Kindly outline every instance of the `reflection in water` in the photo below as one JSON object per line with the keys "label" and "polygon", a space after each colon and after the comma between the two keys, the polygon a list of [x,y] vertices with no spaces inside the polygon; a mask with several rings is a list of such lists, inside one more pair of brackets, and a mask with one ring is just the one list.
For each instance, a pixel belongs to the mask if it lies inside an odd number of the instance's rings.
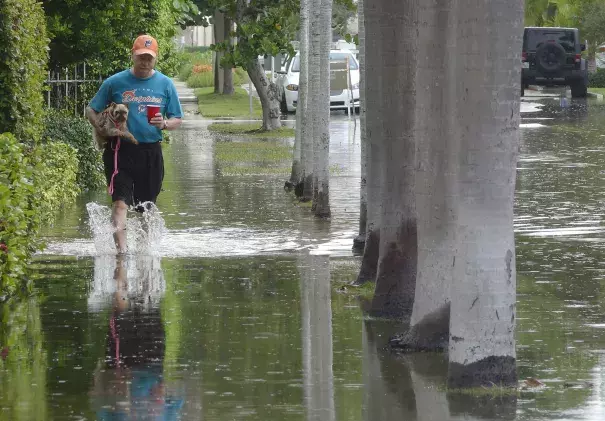
{"label": "reflection in water", "polygon": [[364,369],[366,392],[364,403],[364,421],[390,421],[395,420],[418,421],[467,421],[484,419],[495,420],[515,420],[517,400],[515,392],[498,394],[480,390],[474,390],[461,393],[447,392],[445,387],[447,378],[447,358],[446,354],[415,353],[396,357],[385,350],[386,341],[396,329],[391,325],[373,321],[365,321],[363,325]]}
{"label": "reflection in water", "polygon": [[[505,399],[487,396],[484,400],[445,393],[445,363],[424,353],[416,359],[400,360],[382,352],[380,341],[389,338],[375,321],[364,323],[353,294],[331,294],[332,318],[321,316],[331,304],[326,298],[318,311],[318,293],[307,294],[314,281],[300,284],[297,264],[307,279],[319,278],[320,261],[298,253],[332,253],[330,273],[333,282],[345,282],[357,275],[358,259],[350,258],[351,240],[357,233],[359,197],[359,129],[350,142],[351,126],[344,116],[331,116],[331,194],[333,218],[329,224],[309,217],[308,210],[293,206],[289,195],[284,194],[282,176],[214,177],[212,142],[203,126],[174,133],[174,141],[164,147],[167,176],[159,204],[169,232],[160,251],[166,282],[160,273],[142,273],[153,266],[160,270],[159,260],[125,260],[126,284],[114,280],[115,260],[99,257],[88,231],[87,202],[105,203],[105,195],[85,197],[73,212],[65,212],[53,227],[48,227],[49,252],[35,261],[39,304],[0,303],[0,420],[96,419],[101,410],[118,412],[122,403],[131,405],[132,368],[123,368],[124,377],[117,377],[110,364],[115,351],[105,349],[111,335],[110,314],[154,326],[155,339],[165,343],[161,365],[163,396],[184,397],[180,419],[281,421],[323,417],[340,420],[415,420],[456,421],[479,418],[491,421],[514,416]],[[518,328],[516,334],[520,378],[534,377],[545,383],[544,389],[521,391],[516,416],[518,421],[553,420],[603,421],[605,395],[602,375],[605,371],[604,253],[605,151],[605,103],[591,102],[589,109],[575,100],[563,111],[555,99],[534,99],[526,105],[536,111],[522,115],[525,122],[544,126],[523,128],[515,213],[518,269]],[[333,393],[313,400],[321,385],[330,385],[329,369],[333,372]],[[120,287],[129,304],[126,310],[113,309]],[[324,344],[331,336],[332,352],[317,346],[323,334]],[[124,397],[110,396],[111,387],[124,387]],[[158,302],[162,312],[163,334],[157,311]],[[101,393],[89,399],[89,389]],[[301,319],[307,323],[301,336]]]}
{"label": "reflection in water", "polygon": [[0,305],[0,420],[23,421],[47,419],[46,382],[47,358],[43,342],[42,324],[40,320],[40,308],[37,298],[28,299]]}
{"label": "reflection in water", "polygon": [[150,419],[175,420],[179,418],[179,412],[183,404],[183,399],[167,392],[164,380],[164,364],[166,337],[159,306],[159,301],[165,291],[165,283],[159,259],[148,256],[133,256],[130,260],[120,257],[115,258],[111,279],[102,275],[109,273],[108,258],[98,258],[95,262],[95,279],[91,296],[96,298],[88,301],[95,304],[94,308],[99,309],[100,296],[106,295],[110,297],[111,306],[106,338],[106,349],[104,361],[99,361],[95,371],[91,395],[98,420],[115,420],[130,419],[145,420]]}
{"label": "reflection in water", "polygon": [[300,257],[302,261],[300,267],[302,335],[304,398],[308,421],[335,421],[334,390],[333,363],[332,322],[330,274],[329,256],[305,255]]}

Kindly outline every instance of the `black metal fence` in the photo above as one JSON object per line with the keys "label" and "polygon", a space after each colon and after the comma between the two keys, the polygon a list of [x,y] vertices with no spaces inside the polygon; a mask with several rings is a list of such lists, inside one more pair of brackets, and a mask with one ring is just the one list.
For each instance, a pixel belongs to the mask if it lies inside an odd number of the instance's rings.
{"label": "black metal fence", "polygon": [[47,87],[46,96],[46,107],[51,108],[65,110],[72,112],[76,115],[84,115],[86,106],[95,94],[104,79],[99,75],[93,75],[88,72],[86,63],[80,63],[71,66],[58,69],[50,70],[46,82]]}

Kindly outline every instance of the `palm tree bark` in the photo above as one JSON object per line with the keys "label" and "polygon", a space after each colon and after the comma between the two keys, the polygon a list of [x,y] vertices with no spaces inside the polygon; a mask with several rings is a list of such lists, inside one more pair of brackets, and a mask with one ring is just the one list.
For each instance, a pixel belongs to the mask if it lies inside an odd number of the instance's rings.
{"label": "palm tree bark", "polygon": [[319,135],[319,128],[318,121],[319,115],[318,110],[320,74],[320,56],[321,30],[319,22],[320,18],[319,12],[321,4],[321,0],[310,0],[310,6],[309,37],[308,44],[309,48],[308,53],[308,91],[307,104],[314,104],[306,108],[306,114],[308,125],[308,135],[309,139],[304,139],[303,149],[305,170],[304,183],[302,198],[303,201],[313,200],[314,194],[315,165],[317,152],[316,149],[316,139]]}
{"label": "palm tree bark", "polygon": [[410,331],[393,339],[392,346],[410,351],[421,350],[425,351],[444,350],[448,348],[450,312],[449,294],[456,254],[456,241],[457,161],[459,140],[456,134],[455,108],[456,94],[456,0],[425,0],[420,7],[419,51],[433,51],[430,55],[420,54],[418,58],[417,80],[418,86],[416,127],[417,149],[416,195],[418,214],[418,272]]}
{"label": "palm tree bark", "polygon": [[316,141],[314,148],[317,152],[316,165],[316,169],[314,170],[315,178],[313,209],[315,216],[322,218],[329,218],[331,214],[329,199],[329,161],[330,137],[330,49],[332,34],[332,29],[331,25],[332,17],[332,0],[321,0],[319,25],[321,30],[320,43],[320,79],[318,97],[318,101],[315,105],[317,108],[317,118],[318,130],[314,137]]}
{"label": "palm tree bark", "polygon": [[[214,93],[217,94],[222,93],[223,85],[223,80],[224,74],[221,70],[220,63],[223,53],[215,50],[214,55],[214,64],[213,68],[214,82]],[[217,9],[214,14],[214,20],[213,30],[214,42],[215,44],[220,43],[224,41],[224,32],[222,26],[224,23],[224,14]]]}
{"label": "palm tree bark", "polygon": [[452,388],[499,385],[504,386],[515,386],[517,381],[514,333],[516,293],[515,248],[513,229],[513,210],[520,114],[520,57],[522,46],[523,0],[461,0],[459,8],[465,12],[458,14],[458,94],[457,119],[459,123],[461,152],[459,156],[457,232],[459,256],[455,263],[451,300],[448,386]]}
{"label": "palm tree bark", "polygon": [[360,97],[360,138],[361,160],[360,200],[360,209],[359,232],[358,236],[354,239],[354,250],[363,250],[365,242],[367,225],[367,167],[368,169],[367,154],[366,121],[366,115],[365,102],[366,98],[365,89],[366,84],[365,77],[365,29],[363,9],[363,4],[364,0],[358,0],[357,9],[358,7],[358,41],[360,77],[359,87]]}
{"label": "palm tree bark", "polygon": [[415,133],[416,73],[418,50],[418,15],[420,0],[410,0],[402,2],[393,2],[389,0],[375,0],[365,9],[367,36],[378,36],[377,51],[366,51],[369,74],[371,64],[377,67],[375,87],[368,87],[368,91],[375,89],[382,94],[376,106],[368,106],[367,119],[381,121],[383,130],[372,135],[381,137],[381,149],[377,160],[372,155],[372,165],[382,165],[380,246],[375,291],[371,312],[375,316],[398,318],[411,315],[415,290],[417,258],[417,222],[415,202],[415,180],[416,148]]}
{"label": "palm tree bark", "polygon": [[[222,95],[231,95],[234,93],[233,76],[233,68],[229,65],[225,65],[223,68],[223,84]],[[231,46],[232,41],[232,37],[231,32],[232,32],[233,24],[232,20],[225,14],[224,17],[223,30],[224,28],[224,40],[228,41]]]}
{"label": "palm tree bark", "polygon": [[364,162],[366,167],[365,188],[367,197],[365,239],[361,267],[355,285],[362,285],[368,282],[374,282],[376,278],[379,252],[380,236],[380,191],[382,180],[381,168],[382,164],[379,157],[380,145],[380,139],[379,135],[382,131],[381,115],[376,108],[381,100],[384,93],[380,90],[381,86],[374,82],[370,87],[365,83],[369,81],[365,75],[369,72],[374,75],[380,68],[382,58],[378,56],[379,41],[376,26],[378,22],[374,21],[372,26],[367,23],[368,8],[376,9],[372,1],[364,0],[361,4],[363,8],[364,31],[363,36],[360,40],[360,56],[362,47],[364,52],[363,58],[364,62],[361,66],[360,82],[365,85],[360,87],[360,94],[364,96],[360,100],[361,111],[364,115],[361,124],[362,143],[365,139],[365,161],[362,154],[362,175]]}
{"label": "palm tree bark", "polygon": [[300,29],[299,38],[300,42],[299,51],[300,67],[298,91],[298,97],[296,111],[296,125],[295,140],[292,169],[289,182],[291,187],[295,187],[295,192],[301,192],[305,171],[305,161],[308,157],[303,152],[303,146],[308,137],[307,116],[308,74],[308,51],[309,29],[309,10],[310,0],[301,0],[300,5],[301,9],[300,14]]}

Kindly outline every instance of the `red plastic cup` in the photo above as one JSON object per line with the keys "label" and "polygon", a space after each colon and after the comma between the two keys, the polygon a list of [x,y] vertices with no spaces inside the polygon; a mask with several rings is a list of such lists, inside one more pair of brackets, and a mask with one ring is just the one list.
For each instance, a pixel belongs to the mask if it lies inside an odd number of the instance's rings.
{"label": "red plastic cup", "polygon": [[156,114],[160,112],[160,106],[158,105],[147,105],[147,116],[148,122],[150,122],[152,118],[156,116]]}

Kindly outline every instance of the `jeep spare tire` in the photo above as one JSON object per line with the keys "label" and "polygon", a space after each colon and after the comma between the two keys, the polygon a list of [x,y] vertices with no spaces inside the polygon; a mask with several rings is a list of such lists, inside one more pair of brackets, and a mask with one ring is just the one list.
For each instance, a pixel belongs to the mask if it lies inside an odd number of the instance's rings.
{"label": "jeep spare tire", "polygon": [[565,62],[566,56],[566,51],[560,44],[554,43],[545,43],[536,50],[536,64],[539,70],[544,73],[553,73],[559,71]]}

